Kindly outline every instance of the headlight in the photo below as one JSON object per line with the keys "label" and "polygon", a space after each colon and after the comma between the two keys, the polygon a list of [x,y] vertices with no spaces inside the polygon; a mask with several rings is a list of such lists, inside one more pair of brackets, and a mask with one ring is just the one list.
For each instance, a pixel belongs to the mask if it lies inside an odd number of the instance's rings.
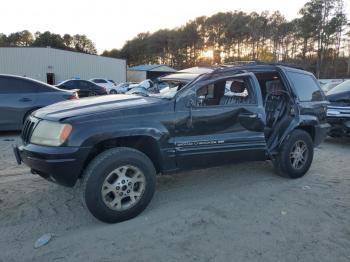
{"label": "headlight", "polygon": [[55,122],[43,120],[38,123],[33,132],[31,137],[30,142],[34,144],[52,146],[60,146],[66,141],[70,134],[72,130],[72,126],[69,124],[63,124]]}

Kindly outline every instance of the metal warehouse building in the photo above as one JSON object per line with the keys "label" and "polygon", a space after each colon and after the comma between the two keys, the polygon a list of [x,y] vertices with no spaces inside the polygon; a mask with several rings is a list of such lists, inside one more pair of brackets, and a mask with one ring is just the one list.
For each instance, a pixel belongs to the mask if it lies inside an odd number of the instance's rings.
{"label": "metal warehouse building", "polygon": [[178,71],[173,68],[166,65],[152,64],[143,64],[145,65],[140,65],[128,68],[127,75],[128,81],[135,82],[140,82],[146,79],[150,79],[153,80],[159,77]]}
{"label": "metal warehouse building", "polygon": [[118,59],[69,51],[61,50],[48,47],[44,48],[38,47],[0,47],[0,74],[11,74],[29,77],[51,84],[56,84],[64,80],[74,78],[84,79],[97,78],[104,78],[113,80],[117,83],[126,81],[126,61],[122,59]]}

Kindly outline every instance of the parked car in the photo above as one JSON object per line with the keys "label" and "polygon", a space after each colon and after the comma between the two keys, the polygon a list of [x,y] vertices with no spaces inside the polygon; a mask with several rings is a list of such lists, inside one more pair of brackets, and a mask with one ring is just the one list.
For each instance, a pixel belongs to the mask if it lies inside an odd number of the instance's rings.
{"label": "parked car", "polygon": [[325,93],[326,93],[341,83],[343,82],[330,82],[328,83],[327,83],[321,86],[321,88],[324,92]]}
{"label": "parked car", "polygon": [[61,90],[52,86],[36,80],[28,78],[17,76],[0,74],[0,131],[17,130],[21,130],[24,122],[28,115],[35,110],[40,108],[60,101],[77,99],[78,97],[76,91],[67,91]]}
{"label": "parked car", "polygon": [[117,94],[123,94],[129,91],[132,88],[129,86],[134,85],[138,83],[132,82],[124,82],[119,84],[118,84],[115,89]]}
{"label": "parked car", "polygon": [[106,89],[104,87],[96,85],[96,84],[90,81],[84,80],[70,79],[72,80],[66,80],[55,86],[61,89],[70,90],[78,90],[79,97],[86,97],[91,96],[106,95],[107,93]]}
{"label": "parked car", "polygon": [[173,89],[175,83],[176,87],[181,88],[186,84],[190,82],[201,74],[213,72],[214,68],[204,67],[194,67],[192,68],[184,69],[176,73],[160,77],[154,82],[150,80],[146,80],[142,82],[137,85],[131,86],[132,88],[127,94],[137,94],[146,96],[151,93],[156,94],[154,93],[164,92],[171,88],[172,92],[177,88]]}
{"label": "parked car", "polygon": [[114,223],[133,218],[142,212],[150,202],[155,191],[156,174],[168,174],[177,171],[210,167],[246,161],[260,161],[271,160],[279,174],[292,178],[301,178],[309,169],[313,160],[314,148],[322,142],[329,128],[326,118],[327,101],[317,81],[311,73],[293,67],[274,64],[252,63],[243,66],[220,67],[213,71],[199,76],[186,85],[144,97],[133,95],[96,97],[92,99],[59,103],[35,112],[26,122],[27,128],[22,131],[23,145],[14,148],[15,155],[18,162],[22,161],[30,167],[32,172],[64,186],[74,186],[79,178],[82,182],[81,189],[86,206],[95,217],[105,222]]}
{"label": "parked car", "polygon": [[[154,94],[159,93],[163,90],[167,90],[170,88],[174,87],[174,83],[178,83],[182,82],[181,86],[187,83],[196,75],[192,74],[171,74],[170,78],[162,77],[164,78],[159,78],[157,82],[155,84],[153,81],[147,80],[146,82],[146,80],[135,86],[129,91],[125,94],[130,94],[128,95],[135,94],[140,95],[147,96],[150,94]],[[186,77],[182,78],[183,75],[186,75]]]}
{"label": "parked car", "polygon": [[100,86],[105,88],[108,94],[115,94],[117,93],[116,89],[116,85],[114,81],[102,78],[94,78],[89,80],[90,81]]}
{"label": "parked car", "polygon": [[331,125],[331,129],[329,135],[335,137],[346,136],[350,136],[350,80],[347,80],[329,91],[327,94],[327,98],[330,103],[328,107],[327,113],[327,117],[328,121]]}

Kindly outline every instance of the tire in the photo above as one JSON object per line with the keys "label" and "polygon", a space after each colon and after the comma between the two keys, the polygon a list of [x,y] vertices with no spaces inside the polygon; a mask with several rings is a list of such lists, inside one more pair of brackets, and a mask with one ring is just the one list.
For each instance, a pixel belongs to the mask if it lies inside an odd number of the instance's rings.
{"label": "tire", "polygon": [[121,147],[107,150],[100,154],[90,162],[83,175],[82,189],[82,195],[84,203],[93,216],[102,221],[108,223],[115,223],[124,221],[135,217],[141,213],[148,205],[154,195],[156,182],[156,172],[153,164],[149,158],[140,151],[129,148]]}
{"label": "tire", "polygon": [[[276,158],[273,162],[276,171],[281,175],[286,177],[295,179],[304,176],[309,169],[313,160],[314,148],[312,139],[308,133],[302,130],[296,129],[290,135],[283,143],[279,152]],[[304,153],[302,153],[304,147],[305,149]]]}
{"label": "tire", "polygon": [[98,93],[94,91],[90,91],[92,92],[89,92],[88,96],[90,97],[91,96],[98,96]]}
{"label": "tire", "polygon": [[117,91],[113,89],[110,91],[110,94],[117,94]]}

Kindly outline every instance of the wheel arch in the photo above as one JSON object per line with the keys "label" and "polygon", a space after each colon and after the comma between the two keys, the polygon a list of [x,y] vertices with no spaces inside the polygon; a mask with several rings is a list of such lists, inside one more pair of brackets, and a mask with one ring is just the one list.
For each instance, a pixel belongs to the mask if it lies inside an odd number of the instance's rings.
{"label": "wheel arch", "polygon": [[163,169],[162,164],[161,158],[162,160],[160,148],[158,141],[153,137],[149,135],[133,135],[129,136],[110,137],[100,141],[93,146],[90,151],[84,163],[83,170],[91,161],[93,159],[99,154],[106,150],[113,148],[120,147],[127,147],[132,148],[138,150],[146,155],[150,159],[153,164],[155,168],[157,173],[161,172]]}
{"label": "wheel arch", "polygon": [[313,142],[315,142],[315,132],[316,134],[315,126],[313,125],[308,124],[310,125],[301,125],[297,127],[296,128],[296,129],[301,130],[303,130],[309,134]]}

